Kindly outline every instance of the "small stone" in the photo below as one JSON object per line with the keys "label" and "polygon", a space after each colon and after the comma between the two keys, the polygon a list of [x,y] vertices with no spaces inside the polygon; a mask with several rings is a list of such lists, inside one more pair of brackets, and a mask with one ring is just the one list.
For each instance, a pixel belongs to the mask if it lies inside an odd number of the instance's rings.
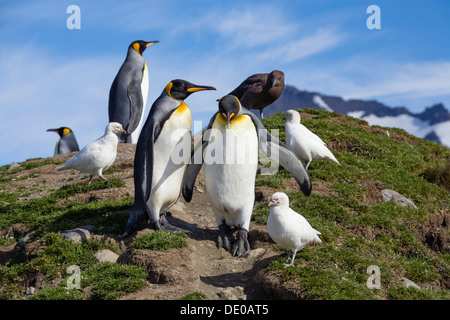
{"label": "small stone", "polygon": [[19,168],[20,166],[17,162],[13,162],[9,167],[8,170],[12,170],[16,168]]}
{"label": "small stone", "polygon": [[26,290],[26,295],[33,295],[35,292],[35,288],[33,287],[28,287]]}
{"label": "small stone", "polygon": [[250,250],[241,256],[245,258],[256,259],[260,257],[265,254],[265,249],[263,248],[255,248],[257,249]]}
{"label": "small stone", "polygon": [[91,225],[86,225],[88,226],[84,226],[77,228],[65,231],[62,233],[64,237],[74,243],[79,244],[91,238],[91,233],[89,232],[95,228],[95,227]]}
{"label": "small stone", "polygon": [[16,245],[19,247],[24,247],[29,239],[30,238],[28,234],[26,235],[18,241]]}
{"label": "small stone", "polygon": [[112,264],[116,263],[119,257],[119,255],[108,249],[104,249],[97,251],[94,255],[94,256],[99,262],[112,263]]}
{"label": "small stone", "polygon": [[381,191],[381,193],[385,202],[391,201],[401,206],[408,206],[414,209],[417,209],[417,207],[412,200],[407,198],[399,193],[393,190],[387,189],[385,189]]}
{"label": "small stone", "polygon": [[183,212],[185,208],[184,202],[183,204],[181,201],[179,201],[173,205],[170,209],[176,211]]}

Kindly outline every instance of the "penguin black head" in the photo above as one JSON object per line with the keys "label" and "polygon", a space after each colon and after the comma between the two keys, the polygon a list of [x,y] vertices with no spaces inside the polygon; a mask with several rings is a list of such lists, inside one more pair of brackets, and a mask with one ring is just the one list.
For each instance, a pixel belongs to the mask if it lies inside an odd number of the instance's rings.
{"label": "penguin black head", "polygon": [[47,129],[47,132],[54,132],[58,133],[61,138],[67,134],[68,134],[73,131],[69,128],[67,127],[59,127],[61,128],[51,129]]}
{"label": "penguin black head", "polygon": [[197,85],[191,83],[185,80],[177,79],[172,81],[166,86],[165,90],[168,95],[177,100],[183,100],[187,98],[191,94],[195,92],[207,90],[216,90],[214,87]]}
{"label": "penguin black head", "polygon": [[241,106],[239,100],[236,96],[232,95],[226,95],[219,100],[219,112],[227,121],[227,127],[229,127],[229,122],[235,117],[239,114]]}
{"label": "penguin black head", "polygon": [[136,51],[141,55],[142,55],[146,48],[155,43],[156,43],[160,42],[157,40],[148,42],[141,40],[136,40],[130,44],[129,48],[133,48]]}

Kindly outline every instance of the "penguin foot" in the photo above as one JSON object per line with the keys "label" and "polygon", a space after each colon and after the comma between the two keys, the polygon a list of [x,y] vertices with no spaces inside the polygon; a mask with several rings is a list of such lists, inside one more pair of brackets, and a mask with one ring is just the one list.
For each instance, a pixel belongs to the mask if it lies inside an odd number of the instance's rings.
{"label": "penguin foot", "polygon": [[238,231],[237,238],[233,245],[231,249],[231,253],[233,256],[237,256],[239,257],[244,253],[250,250],[250,245],[248,239],[248,231],[243,229],[239,229]]}
{"label": "penguin foot", "polygon": [[217,246],[218,248],[222,247],[228,251],[229,251],[231,247],[231,243],[233,242],[234,238],[230,227],[224,223],[225,224],[220,225],[219,228],[219,232],[217,240]]}
{"label": "penguin foot", "polygon": [[120,237],[123,238],[130,235],[136,231],[140,225],[145,223],[147,221],[147,217],[148,217],[143,209],[133,209],[133,210],[130,214],[130,216],[124,229]]}
{"label": "penguin foot", "polygon": [[163,230],[171,232],[182,232],[187,234],[191,234],[193,233],[189,230],[184,229],[179,227],[177,227],[169,223],[166,213],[162,213],[164,214],[160,215],[159,226],[159,230]]}

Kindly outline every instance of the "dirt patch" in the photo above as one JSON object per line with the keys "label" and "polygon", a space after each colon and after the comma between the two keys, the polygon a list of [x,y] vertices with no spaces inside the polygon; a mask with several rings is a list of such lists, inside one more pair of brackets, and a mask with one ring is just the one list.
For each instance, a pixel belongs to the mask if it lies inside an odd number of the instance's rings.
{"label": "dirt patch", "polygon": [[432,250],[437,252],[446,253],[450,253],[450,213],[447,208],[447,210],[441,210],[436,214],[430,215],[428,221],[423,224],[417,229],[416,233],[421,241],[425,243]]}
{"label": "dirt patch", "polygon": [[384,202],[384,200],[382,196],[381,191],[382,188],[381,183],[367,180],[362,180],[358,182],[367,189],[367,194],[362,200],[362,204],[368,205],[372,205]]}
{"label": "dirt patch", "polygon": [[293,280],[284,281],[284,280],[266,268],[271,262],[281,257],[271,252],[261,257],[260,261],[255,264],[253,269],[254,275],[252,283],[256,288],[258,286],[267,299],[280,300],[298,300],[304,299],[304,296],[299,288],[298,284]]}

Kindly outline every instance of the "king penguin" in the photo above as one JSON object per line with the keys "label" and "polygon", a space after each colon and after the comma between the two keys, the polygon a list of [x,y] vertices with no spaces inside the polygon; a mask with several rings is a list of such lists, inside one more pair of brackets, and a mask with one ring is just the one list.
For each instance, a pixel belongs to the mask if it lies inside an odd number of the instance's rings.
{"label": "king penguin", "polygon": [[174,231],[187,231],[180,228],[173,226],[167,221],[166,212],[179,199],[185,170],[191,155],[191,112],[184,100],[192,93],[205,90],[217,90],[213,87],[196,85],[184,80],[177,79],[169,82],[152,106],[148,116],[139,136],[136,148],[134,167],[135,201],[127,224],[121,237],[131,234],[142,221],[149,217],[152,229]]}
{"label": "king penguin", "polygon": [[109,114],[109,122],[120,122],[128,133],[121,135],[120,142],[131,143],[136,143],[140,128],[143,121],[145,106],[147,102],[149,81],[148,83],[148,67],[142,55],[146,48],[160,41],[151,41],[149,42],[138,40],[131,43],[128,48],[128,52],[125,60],[118,72],[114,80],[110,89],[108,110]]}
{"label": "king penguin", "polygon": [[[219,110],[213,115],[200,143],[195,146],[187,169],[182,191],[184,197],[187,202],[191,201],[196,177],[203,164],[206,194],[213,211],[219,231],[216,245],[230,251],[233,256],[240,256],[251,248],[248,239],[249,228],[255,197],[254,192],[258,161],[258,147],[272,159],[278,162],[293,175],[305,195],[311,195],[311,181],[300,159],[289,149],[268,132],[255,114],[241,105],[238,98],[232,95],[227,95],[219,100]],[[235,239],[231,227],[237,227],[237,238]]]}
{"label": "king penguin", "polygon": [[54,153],[54,155],[69,153],[77,151],[79,151],[79,146],[73,132],[70,128],[66,127],[61,127],[59,128],[51,129],[47,129],[47,132],[57,132],[60,137],[57,142],[55,146]]}
{"label": "king penguin", "polygon": [[274,70],[271,72],[251,75],[232,91],[229,94],[237,97],[245,108],[250,109],[255,109],[260,111],[260,118],[263,119],[263,109],[265,108],[277,100],[281,95],[284,89],[285,85],[284,81],[285,75],[282,71]]}

